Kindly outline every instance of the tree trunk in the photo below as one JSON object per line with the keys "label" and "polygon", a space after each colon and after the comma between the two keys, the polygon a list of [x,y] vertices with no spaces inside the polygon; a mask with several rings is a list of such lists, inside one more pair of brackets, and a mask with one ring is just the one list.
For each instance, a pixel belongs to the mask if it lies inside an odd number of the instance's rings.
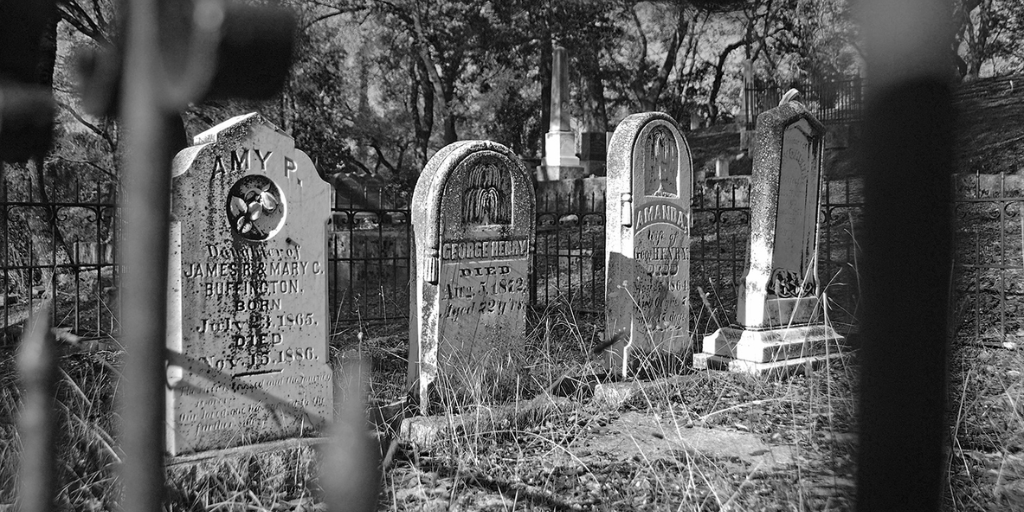
{"label": "tree trunk", "polygon": [[596,132],[608,132],[608,122],[603,79],[597,50],[586,50],[581,55],[581,60],[585,63],[581,67],[582,77],[587,93],[587,101],[585,102],[584,121],[587,131]]}
{"label": "tree trunk", "polygon": [[[689,24],[684,11],[680,8],[677,26],[667,49],[665,57],[652,83],[647,87],[640,83],[634,90],[642,111],[652,111],[656,110],[678,56],[682,41],[687,33]],[[634,17],[639,28],[639,21],[634,12]],[[646,41],[644,40],[644,54],[646,57]],[[637,76],[643,76],[642,72]]]}
{"label": "tree trunk", "polygon": [[709,116],[708,122],[713,123],[717,118],[719,111],[717,105],[717,97],[720,91],[724,76],[724,66],[729,55],[735,50],[747,44],[746,39],[742,39],[726,46],[719,55],[716,63],[712,86],[709,92],[707,104],[707,108]]}
{"label": "tree trunk", "polygon": [[414,46],[425,68],[430,83],[433,87],[435,95],[443,100],[439,105],[444,127],[444,134],[445,146],[457,140],[454,117],[451,111],[452,101],[454,94],[454,77],[441,77],[437,66],[428,49],[428,41],[424,33],[418,13],[414,9],[413,14],[415,42]]}
{"label": "tree trunk", "polygon": [[446,86],[443,90],[445,107],[442,111],[443,115],[444,133],[444,146],[458,141],[458,136],[456,130],[456,121],[455,116],[451,107],[454,103],[455,91],[455,86],[452,80]]}
{"label": "tree trunk", "polygon": [[[415,58],[410,61],[410,109],[413,117],[415,134],[415,156],[421,169],[426,166],[429,141],[432,131],[434,111],[434,98],[433,89],[429,81],[424,63],[419,58]],[[421,111],[420,102],[421,92],[423,106]]]}

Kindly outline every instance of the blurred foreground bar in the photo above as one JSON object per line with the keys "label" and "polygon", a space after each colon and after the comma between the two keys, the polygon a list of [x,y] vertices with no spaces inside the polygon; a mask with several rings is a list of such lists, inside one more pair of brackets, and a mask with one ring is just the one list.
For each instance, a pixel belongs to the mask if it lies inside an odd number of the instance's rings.
{"label": "blurred foreground bar", "polygon": [[857,510],[864,511],[940,510],[942,493],[947,375],[947,305],[951,266],[951,205],[950,174],[952,169],[953,125],[950,83],[952,61],[950,0],[861,1],[870,90],[864,123],[865,147],[863,162],[866,173],[864,260],[862,380],[860,400],[860,451],[858,461]]}

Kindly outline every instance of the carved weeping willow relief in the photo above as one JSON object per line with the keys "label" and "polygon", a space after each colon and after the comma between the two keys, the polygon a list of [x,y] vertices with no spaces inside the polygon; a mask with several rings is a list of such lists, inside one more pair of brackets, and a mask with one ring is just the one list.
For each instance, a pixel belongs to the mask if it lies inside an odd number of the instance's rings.
{"label": "carved weeping willow relief", "polygon": [[768,294],[773,294],[781,298],[794,298],[800,296],[813,296],[815,292],[817,282],[813,276],[805,280],[796,272],[780,268],[775,268],[772,273],[766,289]]}
{"label": "carved weeping willow relief", "polygon": [[462,208],[462,221],[467,225],[484,225],[511,224],[511,210],[512,188],[511,177],[509,173],[504,171],[499,164],[489,161],[484,161],[471,168],[468,173],[468,186],[463,193]]}
{"label": "carved weeping willow relief", "polygon": [[652,130],[646,141],[644,141],[645,177],[645,195],[649,196],[670,197],[678,197],[678,166],[679,152],[674,135],[666,128],[660,126]]}

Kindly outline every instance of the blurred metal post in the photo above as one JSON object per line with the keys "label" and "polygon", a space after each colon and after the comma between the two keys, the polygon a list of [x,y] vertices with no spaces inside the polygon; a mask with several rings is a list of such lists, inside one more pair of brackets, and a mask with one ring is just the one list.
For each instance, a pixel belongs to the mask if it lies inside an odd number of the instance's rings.
{"label": "blurred metal post", "polygon": [[362,376],[370,374],[367,367],[360,361],[344,363],[341,373],[343,382],[337,389],[341,390],[340,405],[335,421],[331,428],[331,441],[325,449],[320,470],[320,482],[327,510],[334,512],[371,512],[377,509],[381,480],[381,446],[371,438],[373,428],[366,416],[365,398],[367,394],[367,380]]}
{"label": "blurred metal post", "polygon": [[126,148],[124,164],[125,201],[123,214],[127,220],[121,260],[127,267],[122,284],[122,338],[128,353],[121,396],[122,428],[121,443],[126,455],[120,478],[125,491],[121,509],[132,511],[161,511],[164,496],[166,303],[167,299],[171,161],[180,120],[177,114],[193,101],[211,97],[240,97],[263,100],[279,91],[289,70],[296,24],[291,12],[279,7],[235,5],[223,0],[172,1],[168,0],[135,0],[122,4],[127,11],[121,51],[124,67],[96,65],[97,74],[87,77],[86,94],[93,96],[92,107],[107,114],[114,107],[104,100],[117,96],[108,89],[111,73],[121,72],[119,109]]}
{"label": "blurred metal post", "polygon": [[947,374],[947,306],[951,256],[951,199],[949,181],[952,168],[953,126],[950,83],[952,66],[949,0],[863,0],[860,5],[866,46],[868,76],[872,84],[864,121],[865,209],[863,323],[862,375],[860,397],[860,450],[858,456],[857,509],[863,511],[940,510],[942,492]]}
{"label": "blurred metal post", "polygon": [[17,360],[18,376],[22,391],[22,407],[18,422],[18,432],[22,445],[20,465],[18,509],[24,512],[46,512],[55,509],[57,482],[55,454],[56,428],[55,414],[57,369],[57,359],[54,336],[50,329],[50,312],[51,306],[47,304],[39,308],[30,321],[30,326],[21,342]]}
{"label": "blurred metal post", "polygon": [[122,510],[137,512],[155,512],[161,510],[164,496],[165,361],[166,311],[169,248],[168,232],[170,209],[170,154],[166,98],[160,94],[165,73],[159,42],[158,0],[134,0],[123,4],[127,9],[124,40],[124,68],[121,84],[122,97],[120,110],[126,149],[123,180],[125,187],[123,214],[127,220],[121,258],[128,268],[121,283],[123,308],[122,337],[128,356],[125,366],[121,400],[122,429],[120,440],[125,456],[120,475],[124,491]]}

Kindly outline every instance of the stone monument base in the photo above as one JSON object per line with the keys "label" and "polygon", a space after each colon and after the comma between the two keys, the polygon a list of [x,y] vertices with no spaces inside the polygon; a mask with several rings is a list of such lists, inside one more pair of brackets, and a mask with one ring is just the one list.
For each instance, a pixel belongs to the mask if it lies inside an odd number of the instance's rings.
{"label": "stone monument base", "polygon": [[734,371],[754,374],[775,373],[787,373],[789,369],[796,370],[800,367],[840,355],[845,343],[845,338],[826,325],[805,325],[793,327],[765,330],[749,330],[725,327],[704,338],[701,353],[694,355],[694,369],[710,369]]}
{"label": "stone monument base", "polygon": [[734,358],[759,363],[817,355],[826,353],[826,344],[830,343],[829,350],[838,350],[846,340],[827,325],[806,325],[802,326],[765,330],[747,330],[727,327],[703,338],[702,353]]}
{"label": "stone monument base", "polygon": [[539,182],[564,180],[584,178],[587,174],[585,168],[581,166],[554,166],[542,165],[535,168],[535,180]]}
{"label": "stone monument base", "polygon": [[774,378],[792,375],[797,373],[814,371],[822,367],[827,363],[839,358],[844,354],[836,352],[825,355],[812,356],[772,362],[758,363],[720,356],[702,353],[693,355],[693,368],[697,370],[705,370],[728,371],[739,373],[745,373],[756,376],[764,376]]}

